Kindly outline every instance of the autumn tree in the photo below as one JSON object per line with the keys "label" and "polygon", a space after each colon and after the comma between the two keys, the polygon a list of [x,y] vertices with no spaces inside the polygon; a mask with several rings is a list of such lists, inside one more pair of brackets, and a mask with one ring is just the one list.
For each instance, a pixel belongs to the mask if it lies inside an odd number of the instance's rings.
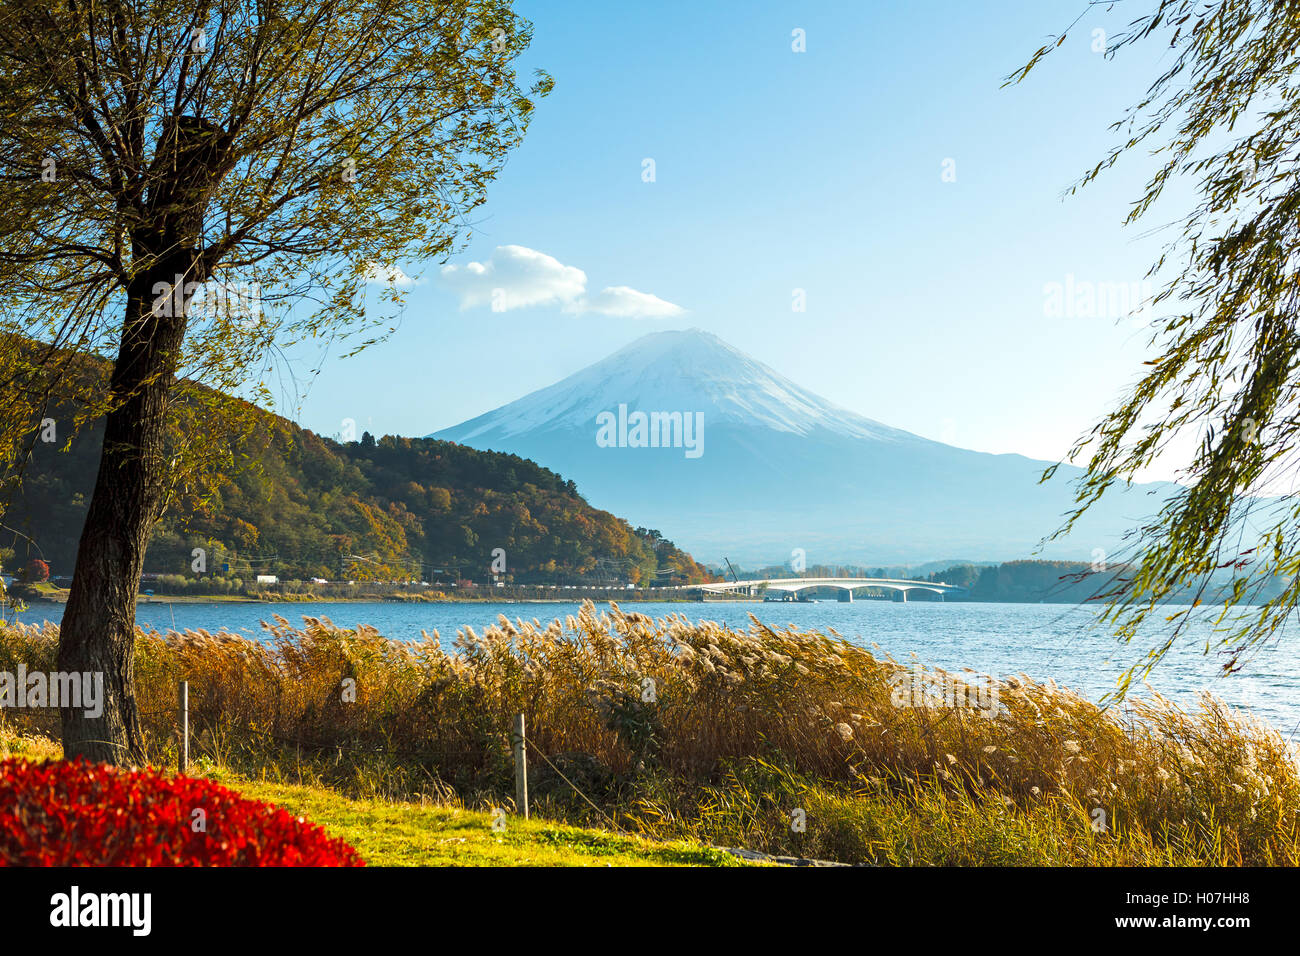
{"label": "autumn tree", "polygon": [[[1300,505],[1293,492],[1300,423],[1300,288],[1297,274],[1300,234],[1300,5],[1280,0],[1146,0],[1141,17],[1126,3],[1113,8],[1129,23],[1106,44],[1108,58],[1148,52],[1157,71],[1149,88],[1113,127],[1119,141],[1074,187],[1082,188],[1125,159],[1155,158],[1153,172],[1127,217],[1127,224],[1149,221],[1170,238],[1147,274],[1158,282],[1151,311],[1158,314],[1151,340],[1153,356],[1124,400],[1077,443],[1070,457],[1087,462],[1074,509],[1059,532],[1064,534],[1099,497],[1130,482],[1181,437],[1193,436],[1196,450],[1179,475],[1181,488],[1130,537],[1125,556],[1131,563],[1104,594],[1104,617],[1124,640],[1132,640],[1145,620],[1168,621],[1142,664],[1127,674],[1119,689],[1160,660],[1185,631],[1195,611],[1162,606],[1183,595],[1222,605],[1221,644],[1225,671],[1235,670],[1252,648],[1275,636],[1300,599]],[[1019,82],[1072,35],[1073,27],[1040,48],[1007,82]],[[1195,203],[1175,210],[1159,204],[1167,191],[1179,195],[1189,187]],[[1103,9],[1093,4],[1074,22],[1079,29],[1097,29],[1083,15]],[[1234,604],[1254,599],[1256,607],[1237,613]]]}
{"label": "autumn tree", "polygon": [[[60,635],[59,669],[104,672],[106,701],[102,718],[67,709],[62,712],[64,753],[108,762],[142,761],[143,750],[131,680],[135,598],[150,529],[183,487],[229,459],[229,432],[241,406],[224,394],[267,398],[275,358],[301,341],[345,339],[357,349],[392,331],[386,320],[400,301],[401,264],[445,259],[467,236],[469,220],[550,83],[545,74],[521,82],[514,63],[530,41],[530,26],[502,0],[2,0],[0,6],[0,280],[0,434],[9,480],[16,480],[51,399],[78,410],[59,440],[72,442],[87,422],[103,420],[102,449]],[[78,355],[110,358],[109,378],[68,375]],[[380,308],[365,301],[367,284],[383,282]]]}

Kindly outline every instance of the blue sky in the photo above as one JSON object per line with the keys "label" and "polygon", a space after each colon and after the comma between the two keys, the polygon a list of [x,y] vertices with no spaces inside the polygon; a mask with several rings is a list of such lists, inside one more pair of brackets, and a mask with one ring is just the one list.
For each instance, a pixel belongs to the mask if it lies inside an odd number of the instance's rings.
{"label": "blue sky", "polygon": [[[650,331],[702,327],[839,404],[885,423],[965,447],[1055,460],[1138,375],[1147,346],[1139,326],[1112,315],[1050,315],[1044,291],[1047,283],[1137,283],[1158,251],[1157,240],[1120,224],[1150,168],[1130,160],[1074,198],[1061,195],[1115,140],[1107,128],[1156,76],[1158,47],[1129,49],[1111,61],[1093,51],[1093,27],[1118,30],[1126,18],[1098,6],[1085,15],[1064,45],[1017,88],[999,89],[1003,78],[1086,8],[1083,0],[852,2],[667,2],[631,4],[583,0],[521,0],[516,6],[536,27],[526,65],[546,67],[557,83],[491,192],[467,250],[452,259],[461,278],[469,262],[490,263],[498,246],[524,246],[585,274],[586,296],[494,312],[485,304],[461,307],[465,288],[441,276],[438,262],[405,265],[420,281],[410,292],[404,322],[391,340],[346,360],[327,358],[296,419],[319,433],[335,434],[346,417],[377,434],[427,435],[547,385]],[[609,287],[626,287],[678,306],[682,314],[637,318],[574,308]],[[806,312],[791,311],[794,289],[806,290]],[[805,31],[806,53],[791,50],[794,29]],[[646,158],[655,162],[655,182],[642,180]]]}

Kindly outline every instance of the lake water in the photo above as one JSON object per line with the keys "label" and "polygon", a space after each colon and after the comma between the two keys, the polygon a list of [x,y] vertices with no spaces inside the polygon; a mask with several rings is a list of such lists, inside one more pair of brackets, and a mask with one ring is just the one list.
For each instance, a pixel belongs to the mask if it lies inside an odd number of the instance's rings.
{"label": "lake water", "polygon": [[[1069,605],[859,601],[852,603],[623,603],[623,607],[656,617],[676,613],[738,627],[748,626],[750,613],[769,625],[826,631],[832,628],[848,641],[868,647],[873,644],[903,663],[914,654],[921,663],[956,671],[964,668],[1000,677],[1023,673],[1081,691],[1096,700],[1114,687],[1117,676],[1140,657],[1148,644],[1123,646],[1094,624],[1095,609]],[[340,626],[371,625],[390,639],[418,640],[421,630],[438,630],[446,647],[467,624],[481,631],[501,615],[546,623],[578,611],[578,603],[472,603],[170,604],[161,599],[137,607],[137,622],[156,629],[224,629],[254,637],[264,633],[260,625],[277,614],[296,624],[305,616],[327,617]],[[1151,686],[1172,699],[1191,705],[1206,688],[1233,705],[1248,708],[1290,737],[1300,723],[1300,626],[1287,626],[1281,640],[1259,650],[1243,671],[1225,678],[1217,673],[1223,658],[1205,646],[1217,643],[1207,615],[1160,664],[1150,679]],[[39,605],[20,616],[26,622],[59,621],[62,606]]]}

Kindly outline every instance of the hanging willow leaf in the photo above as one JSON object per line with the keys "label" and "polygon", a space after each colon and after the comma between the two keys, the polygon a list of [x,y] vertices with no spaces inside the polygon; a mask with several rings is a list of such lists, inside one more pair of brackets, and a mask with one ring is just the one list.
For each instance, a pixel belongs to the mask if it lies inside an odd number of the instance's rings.
{"label": "hanging willow leaf", "polygon": [[[1300,439],[1300,281],[1300,82],[1300,4],[1271,0],[1148,0],[1148,9],[1108,46],[1108,55],[1138,55],[1144,44],[1163,43],[1160,62],[1172,62],[1114,127],[1130,133],[1075,184],[1085,187],[1129,152],[1160,157],[1161,163],[1125,220],[1139,222],[1172,182],[1192,186],[1195,203],[1180,216],[1152,271],[1170,269],[1156,298],[1170,311],[1156,324],[1142,377],[1075,451],[1087,464],[1076,490],[1076,504],[1056,533],[1063,536],[1102,495],[1132,479],[1172,437],[1204,431],[1206,436],[1179,475],[1181,489],[1128,542],[1132,574],[1106,595],[1102,617],[1122,640],[1133,640],[1146,619],[1160,620],[1172,599],[1220,602],[1226,624],[1216,647],[1226,656],[1225,670],[1235,670],[1250,651],[1275,635],[1296,609],[1300,588],[1294,572],[1300,564],[1300,505],[1292,491]],[[1124,675],[1118,693],[1157,663],[1188,627],[1189,613],[1173,612],[1140,667]],[[1019,83],[1045,54],[1040,50],[1007,82]],[[1225,613],[1237,601],[1251,601],[1255,607],[1230,615]],[[1231,582],[1211,578],[1222,568],[1231,568]]]}

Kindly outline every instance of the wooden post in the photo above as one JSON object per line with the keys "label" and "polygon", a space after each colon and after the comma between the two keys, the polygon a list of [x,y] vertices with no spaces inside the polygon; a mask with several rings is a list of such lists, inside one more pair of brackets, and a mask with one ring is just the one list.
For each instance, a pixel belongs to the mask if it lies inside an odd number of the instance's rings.
{"label": "wooden post", "polygon": [[189,727],[188,716],[188,681],[179,681],[178,686],[178,694],[179,716],[180,738],[178,744],[178,769],[180,773],[186,773],[188,764]]}
{"label": "wooden post", "polygon": [[527,762],[525,736],[525,717],[523,713],[518,713],[515,718],[515,724],[513,744],[516,784],[516,804],[518,810],[526,820],[529,815],[527,780]]}

